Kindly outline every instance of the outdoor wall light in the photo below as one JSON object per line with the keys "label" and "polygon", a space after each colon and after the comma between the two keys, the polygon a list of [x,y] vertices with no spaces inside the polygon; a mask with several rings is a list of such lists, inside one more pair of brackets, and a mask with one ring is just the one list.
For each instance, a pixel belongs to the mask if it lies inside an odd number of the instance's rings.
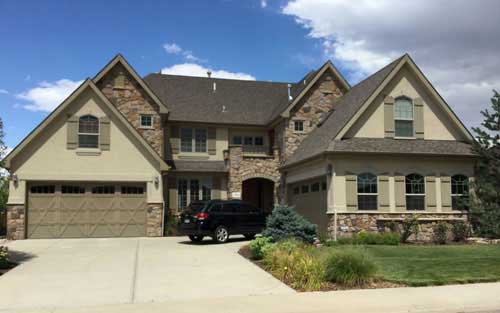
{"label": "outdoor wall light", "polygon": [[160,180],[159,176],[155,176],[154,179],[155,188],[156,187],[160,186],[159,185]]}
{"label": "outdoor wall light", "polygon": [[18,183],[18,178],[17,174],[13,174],[11,177],[13,182],[16,187],[17,187]]}

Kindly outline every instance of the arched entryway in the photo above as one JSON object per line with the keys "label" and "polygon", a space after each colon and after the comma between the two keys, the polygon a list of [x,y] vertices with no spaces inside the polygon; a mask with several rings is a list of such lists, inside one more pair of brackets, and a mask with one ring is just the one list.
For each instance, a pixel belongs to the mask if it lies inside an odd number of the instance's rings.
{"label": "arched entryway", "polygon": [[256,178],[250,178],[243,181],[242,186],[242,200],[246,202],[250,203],[257,207],[269,212],[273,210],[274,204],[274,181],[264,178],[258,177]]}

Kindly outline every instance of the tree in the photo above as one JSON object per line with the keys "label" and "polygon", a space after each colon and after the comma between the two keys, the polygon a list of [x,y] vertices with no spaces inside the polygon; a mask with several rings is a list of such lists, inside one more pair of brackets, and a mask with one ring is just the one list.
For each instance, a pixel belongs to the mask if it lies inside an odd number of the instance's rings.
{"label": "tree", "polygon": [[[8,198],[9,183],[7,175],[4,175],[3,159],[5,155],[6,147],[3,138],[4,138],[3,123],[2,119],[0,117],[0,212],[5,212]],[[0,230],[5,226],[1,225],[0,224]]]}
{"label": "tree", "polygon": [[500,94],[494,90],[494,95],[491,100],[491,113],[487,108],[480,113],[485,117],[481,125],[486,129],[478,128],[473,128],[477,140],[474,144],[473,148],[479,157],[475,170],[475,179],[471,201],[471,221],[475,231],[481,236],[493,238],[500,238]]}
{"label": "tree", "polygon": [[[3,122],[0,116],[0,168],[3,168],[3,160],[6,149],[6,146],[4,142]],[[0,175],[1,177],[1,173],[0,171]]]}

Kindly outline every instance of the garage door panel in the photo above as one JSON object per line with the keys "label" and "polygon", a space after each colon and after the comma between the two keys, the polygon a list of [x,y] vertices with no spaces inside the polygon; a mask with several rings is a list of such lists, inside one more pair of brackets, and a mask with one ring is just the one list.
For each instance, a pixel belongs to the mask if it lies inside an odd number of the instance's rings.
{"label": "garage door panel", "polygon": [[[122,194],[118,192],[105,194],[99,193],[92,193],[96,190],[101,193],[103,189],[93,187],[103,185],[80,184],[86,188],[68,188],[66,184],[63,188],[58,184],[50,189],[36,187],[34,191],[45,190],[53,191],[48,194],[28,193],[28,223],[27,234],[29,238],[70,238],[93,237],[133,237],[145,235],[146,213],[146,199],[144,193],[136,194]],[[67,190],[78,190],[77,193],[67,193]],[[118,185],[111,192],[118,189]],[[72,185],[79,185],[77,182]],[[61,193],[61,189],[66,193]]]}

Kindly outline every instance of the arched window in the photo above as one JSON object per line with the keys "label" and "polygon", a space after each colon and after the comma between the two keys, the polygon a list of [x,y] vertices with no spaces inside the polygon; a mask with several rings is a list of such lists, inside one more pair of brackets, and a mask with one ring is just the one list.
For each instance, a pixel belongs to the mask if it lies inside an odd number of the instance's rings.
{"label": "arched window", "polygon": [[358,210],[376,210],[378,206],[378,195],[377,176],[370,173],[364,173],[357,176],[357,182],[358,204]]}
{"label": "arched window", "polygon": [[99,120],[97,117],[90,115],[85,115],[79,118],[78,131],[78,146],[82,148],[98,148],[99,140]]}
{"label": "arched window", "polygon": [[423,176],[419,174],[413,173],[405,176],[406,198],[406,202],[407,210],[425,210],[425,181]]}
{"label": "arched window", "polygon": [[451,177],[451,185],[452,207],[453,210],[468,210],[468,204],[469,196],[468,198],[469,188],[469,180],[467,176],[458,174],[460,175],[455,175]]}
{"label": "arched window", "polygon": [[412,100],[406,97],[400,97],[395,100],[394,108],[395,130],[395,137],[414,137],[414,115],[413,104]]}

